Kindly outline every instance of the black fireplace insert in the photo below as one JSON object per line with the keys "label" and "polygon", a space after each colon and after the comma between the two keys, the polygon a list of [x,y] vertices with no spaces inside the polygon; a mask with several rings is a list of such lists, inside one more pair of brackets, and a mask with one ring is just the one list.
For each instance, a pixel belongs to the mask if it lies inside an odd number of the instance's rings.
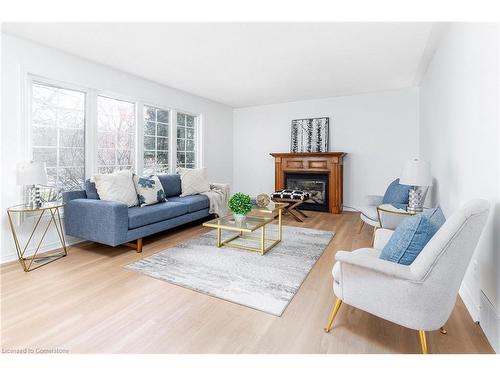
{"label": "black fireplace insert", "polygon": [[307,191],[310,195],[310,199],[304,202],[299,208],[306,210],[322,211],[329,212],[328,181],[328,173],[303,173],[285,172],[285,188],[287,189]]}

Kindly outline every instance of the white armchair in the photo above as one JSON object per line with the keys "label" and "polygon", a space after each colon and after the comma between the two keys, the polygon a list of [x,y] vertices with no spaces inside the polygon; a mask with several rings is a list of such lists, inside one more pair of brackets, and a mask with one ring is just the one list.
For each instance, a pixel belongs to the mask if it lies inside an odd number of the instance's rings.
{"label": "white armchair", "polygon": [[383,196],[377,195],[365,195],[365,202],[364,206],[360,207],[359,212],[360,210],[360,217],[362,221],[359,229],[360,233],[362,228],[365,223],[375,228],[380,227],[379,222],[377,210],[377,207],[382,204],[383,200]]}
{"label": "white armchair", "polygon": [[325,331],[329,332],[339,308],[343,302],[377,316],[408,328],[418,330],[423,354],[427,352],[426,331],[441,329],[442,334],[446,332],[443,327],[453,310],[460,285],[486,222],[490,204],[484,200],[472,200],[454,213],[431,239],[411,265],[407,266],[379,259],[380,252],[394,232],[385,228],[376,230],[373,248],[363,248],[351,252],[341,251],[337,252],[335,257],[337,261],[333,268],[333,289],[337,299]]}

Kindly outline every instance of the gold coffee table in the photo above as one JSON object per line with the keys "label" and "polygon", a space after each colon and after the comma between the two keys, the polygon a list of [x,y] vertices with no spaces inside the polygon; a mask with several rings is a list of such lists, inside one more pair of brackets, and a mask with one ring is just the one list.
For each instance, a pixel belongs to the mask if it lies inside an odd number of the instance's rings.
{"label": "gold coffee table", "polygon": [[[271,202],[267,207],[262,208],[255,206],[247,216],[244,222],[240,224],[236,223],[232,215],[228,215],[223,217],[214,219],[204,223],[203,226],[209,227],[217,229],[217,247],[230,247],[258,252],[262,255],[266,253],[279,243],[282,239],[282,210],[288,205],[285,203],[275,203]],[[278,216],[278,239],[270,239],[266,238],[266,225],[270,223],[274,220],[276,215]],[[239,239],[244,239],[257,242],[259,246],[253,246],[234,243]],[[222,238],[222,230],[238,232],[236,235],[224,240]],[[256,236],[250,234],[260,229],[260,235]]]}

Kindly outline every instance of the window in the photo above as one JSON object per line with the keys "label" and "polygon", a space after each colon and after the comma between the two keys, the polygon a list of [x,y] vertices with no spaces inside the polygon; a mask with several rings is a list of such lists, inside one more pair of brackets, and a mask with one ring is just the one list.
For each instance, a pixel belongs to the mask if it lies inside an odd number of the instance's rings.
{"label": "window", "polygon": [[177,167],[190,168],[196,168],[196,116],[181,113],[177,113]]}
{"label": "window", "polygon": [[98,115],[97,128],[97,169],[98,173],[110,173],[116,170],[127,169],[135,169],[135,104],[130,102],[101,96],[97,97],[97,111]]}
{"label": "window", "polygon": [[143,174],[163,173],[168,172],[169,168],[169,111],[149,106],[144,106],[144,167]]}
{"label": "window", "polygon": [[[28,79],[29,90],[27,90],[30,115],[27,119],[26,145],[31,147],[25,151],[30,154],[32,160],[47,163],[48,184],[65,191],[82,189],[85,179],[96,173],[111,173],[118,170],[129,169],[141,174],[148,174],[174,172],[176,167],[191,168],[199,167],[202,143],[200,138],[202,122],[200,115],[186,113],[164,106],[147,105],[140,101],[121,99],[119,94],[108,94],[95,89],[63,83],[29,74]],[[135,129],[141,129],[141,133],[137,133]]]}
{"label": "window", "polygon": [[31,132],[32,160],[46,163],[48,179],[48,183],[59,189],[68,190],[82,188],[85,176],[85,93],[60,87],[33,82],[31,86],[32,90],[31,111]]}

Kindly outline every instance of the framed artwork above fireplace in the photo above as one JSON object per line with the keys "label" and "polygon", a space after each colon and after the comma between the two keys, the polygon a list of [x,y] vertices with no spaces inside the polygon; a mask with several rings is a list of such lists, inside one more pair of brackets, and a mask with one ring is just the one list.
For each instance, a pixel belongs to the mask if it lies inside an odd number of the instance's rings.
{"label": "framed artwork above fireplace", "polygon": [[291,121],[291,137],[290,152],[328,152],[329,144],[329,117],[322,117],[320,118],[298,119]]}

